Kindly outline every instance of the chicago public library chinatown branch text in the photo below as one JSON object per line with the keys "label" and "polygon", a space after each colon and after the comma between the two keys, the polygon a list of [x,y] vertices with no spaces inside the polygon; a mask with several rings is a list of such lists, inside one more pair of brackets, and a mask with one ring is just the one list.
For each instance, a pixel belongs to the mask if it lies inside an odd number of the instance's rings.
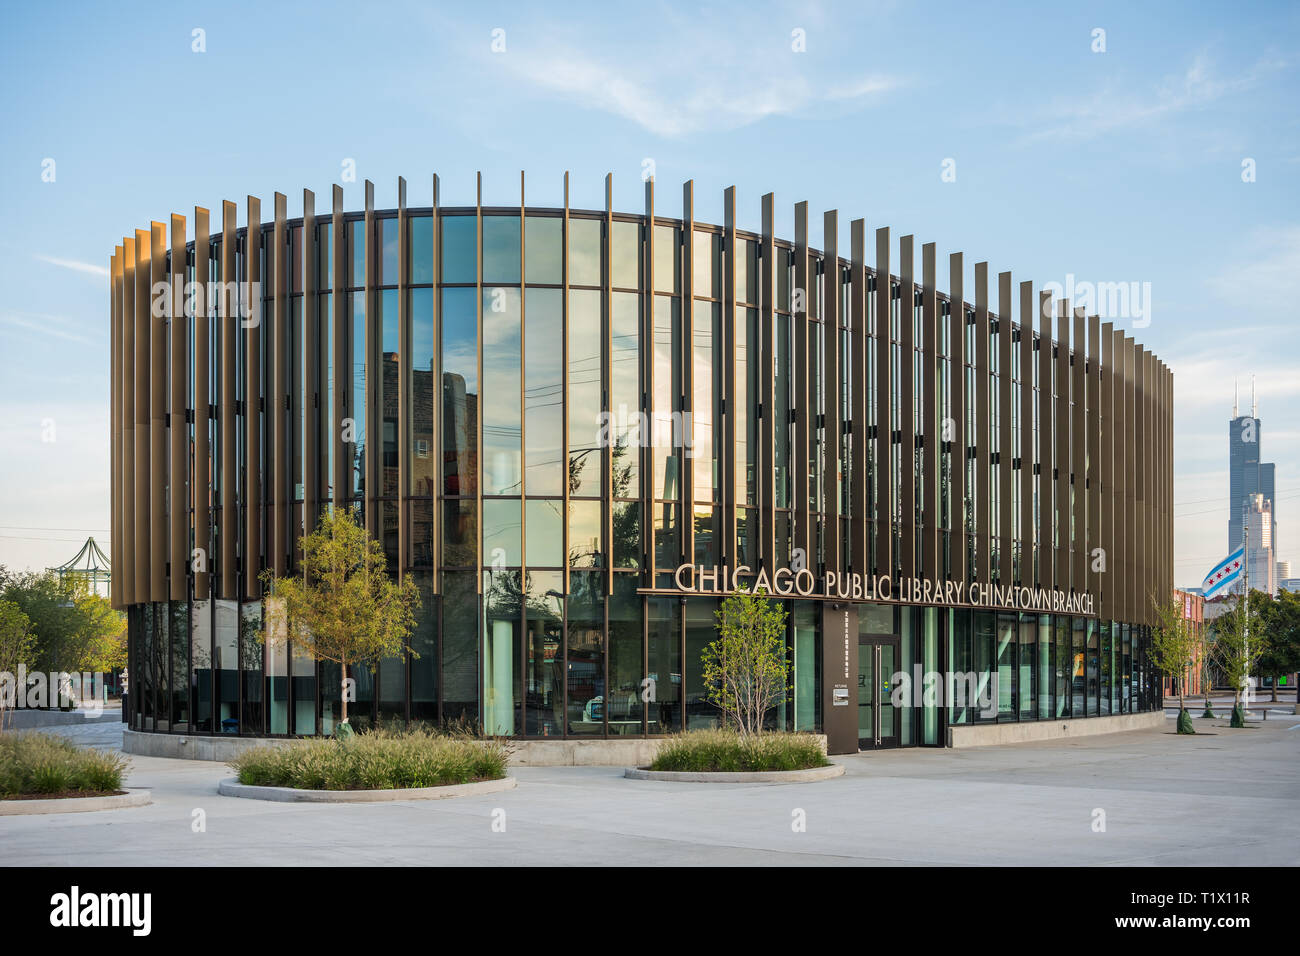
{"label": "chicago public library chinatown branch text", "polygon": [[[346,212],[337,186],[329,209],[304,190],[302,217],[289,218],[279,193],[265,216],[257,198],[136,230],[111,255],[113,602],[130,616],[130,728],[158,734],[265,736],[330,734],[339,716],[338,667],[259,642],[263,569],[292,573],[297,539],[327,508],[352,508],[387,552],[390,572],[413,578],[423,598],[410,657],[356,670],[355,722],[470,719],[496,735],[595,739],[659,735],[714,723],[699,663],[723,593],[760,586],[785,603],[792,692],[770,715],[771,726],[828,733],[832,752],[879,746],[943,745],[952,727],[1136,714],[1161,707],[1149,660],[1150,596],[1171,591],[1171,374],[1163,364],[1113,325],[977,262],[970,290],[962,254],[949,255],[947,292],[939,292],[936,247],[875,229],[853,220],[844,257],[837,213],[824,213],[824,250],[810,248],[807,204],[794,206],[794,241],[776,238],[771,194],[755,210],[760,232],[738,230],[734,189],[724,191],[724,226],[695,222],[691,182],[667,205],[651,180],[639,215],[603,210],[506,206],[443,207],[434,176],[431,206],[409,208],[399,179],[397,209],[375,210],[369,182],[363,210]],[[893,705],[895,674],[971,677],[989,706],[925,695]]]}

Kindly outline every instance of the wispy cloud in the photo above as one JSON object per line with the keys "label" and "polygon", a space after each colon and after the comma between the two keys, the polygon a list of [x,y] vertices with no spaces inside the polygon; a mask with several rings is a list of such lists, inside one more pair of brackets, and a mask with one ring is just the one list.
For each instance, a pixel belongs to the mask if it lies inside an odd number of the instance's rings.
{"label": "wispy cloud", "polygon": [[1284,224],[1257,228],[1226,247],[1233,250],[1220,271],[1202,280],[1210,315],[1216,316],[1215,324],[1180,333],[1162,352],[1175,375],[1176,417],[1181,423],[1204,417],[1215,422],[1226,420],[1236,393],[1241,409],[1249,405],[1252,386],[1264,418],[1272,408],[1275,415],[1300,401],[1300,378],[1295,372],[1294,325],[1289,317],[1300,294],[1300,224]]}
{"label": "wispy cloud", "polygon": [[512,31],[511,36],[527,36],[500,55],[481,52],[480,69],[505,70],[517,92],[601,112],[632,122],[650,134],[675,139],[702,132],[734,130],[777,115],[816,115],[868,105],[905,85],[903,78],[863,67],[850,52],[840,49],[833,26],[828,26],[816,6],[793,9],[778,5],[761,9],[692,9],[689,13],[661,6],[638,31],[611,39],[598,24],[567,24],[562,32],[549,23],[533,22]]}
{"label": "wispy cloud", "polygon": [[1275,58],[1262,59],[1243,72],[1233,76],[1221,76],[1207,54],[1197,55],[1183,72],[1168,76],[1146,92],[1135,92],[1131,84],[1114,82],[1081,99],[1058,100],[1032,117],[1029,124],[1033,127],[1022,139],[1025,144],[1047,141],[1075,142],[1088,140],[1121,130],[1150,124],[1171,115],[1202,107],[1228,96],[1246,91],[1256,86],[1265,77],[1285,67],[1285,62]]}
{"label": "wispy cloud", "polygon": [[751,72],[717,66],[716,51],[712,60],[688,57],[671,66],[657,61],[641,75],[626,62],[603,62],[580,52],[514,56],[510,65],[530,87],[571,101],[581,107],[605,112],[631,121],[654,135],[676,139],[707,130],[736,129],[776,115],[788,115],[823,104],[865,101],[898,88],[902,81],[886,75],[867,74],[845,83],[822,87],[805,78],[782,71],[762,77]]}
{"label": "wispy cloud", "polygon": [[2,312],[0,316],[0,326],[6,326],[27,334],[29,338],[51,337],[90,346],[98,346],[103,344],[102,340],[94,339],[80,333],[70,321],[61,317],[44,314],[20,312]]}
{"label": "wispy cloud", "polygon": [[58,267],[101,277],[107,277],[109,273],[108,267],[80,261],[49,256],[41,254],[35,254],[35,259]]}
{"label": "wispy cloud", "polygon": [[1290,315],[1300,294],[1300,224],[1283,224],[1256,228],[1236,246],[1236,253],[1227,267],[1207,280],[1210,291],[1230,307],[1239,308],[1246,302],[1251,315],[1280,318]]}

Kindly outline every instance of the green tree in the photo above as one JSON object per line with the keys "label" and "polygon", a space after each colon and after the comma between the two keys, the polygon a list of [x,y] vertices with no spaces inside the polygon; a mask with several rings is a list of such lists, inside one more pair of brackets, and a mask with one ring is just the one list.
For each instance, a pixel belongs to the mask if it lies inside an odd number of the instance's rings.
{"label": "green tree", "polygon": [[124,615],[112,608],[108,600],[90,590],[84,582],[62,580],[53,571],[13,573],[0,569],[0,599],[14,602],[30,620],[34,642],[29,667],[36,671],[55,672],[107,671],[123,665],[126,654],[126,625]]}
{"label": "green tree", "polygon": [[111,607],[109,600],[94,592],[87,592],[75,599],[76,612],[80,619],[79,623],[81,638],[77,645],[78,658],[73,667],[63,668],[72,671],[107,673],[126,666],[127,656],[127,625],[125,615]]}
{"label": "green tree", "polygon": [[1193,661],[1193,657],[1200,641],[1185,616],[1182,601],[1174,598],[1161,602],[1152,594],[1150,598],[1155,611],[1155,621],[1152,628],[1150,650],[1152,661],[1156,668],[1178,682],[1179,712],[1177,730],[1178,734],[1195,734],[1194,729],[1185,708],[1184,695],[1188,670]]}
{"label": "green tree", "polygon": [[295,648],[341,666],[342,725],[348,725],[348,667],[361,665],[372,668],[383,657],[407,654],[418,657],[408,642],[420,601],[414,581],[408,577],[398,584],[388,576],[383,548],[364,528],[357,525],[352,509],[338,508],[322,516],[316,530],[299,540],[301,555],[299,573],[281,578],[268,571],[262,575],[268,590],[263,638],[274,646],[292,638]]}
{"label": "green tree", "polygon": [[17,675],[20,664],[29,664],[34,647],[31,621],[14,601],[0,601],[0,730],[4,730],[8,712],[15,703],[17,688]]}
{"label": "green tree", "polygon": [[1236,605],[1215,619],[1212,625],[1215,639],[1212,646],[1217,660],[1234,690],[1232,726],[1243,726],[1244,720],[1241,705],[1242,696],[1248,685],[1248,681],[1260,656],[1266,651],[1268,642],[1262,610],[1271,597],[1263,592],[1252,589],[1248,596],[1238,596]]}
{"label": "green tree", "polygon": [[1204,710],[1202,717],[1215,718],[1210,701],[1213,678],[1213,668],[1214,656],[1212,623],[1203,622],[1199,629],[1199,646],[1200,652],[1198,660],[1200,677],[1204,700]]}
{"label": "green tree", "polygon": [[706,646],[701,656],[706,698],[722,711],[724,724],[735,726],[742,736],[762,734],[764,716],[770,708],[782,702],[790,691],[789,666],[783,642],[787,613],[781,604],[768,598],[763,591],[753,593],[743,588],[739,592],[725,599],[716,613],[719,637]]}
{"label": "green tree", "polygon": [[1258,670],[1261,676],[1272,677],[1272,701],[1277,702],[1279,678],[1297,671],[1300,667],[1300,594],[1283,590],[1277,596],[1262,606],[1261,615],[1268,642],[1258,661]]}

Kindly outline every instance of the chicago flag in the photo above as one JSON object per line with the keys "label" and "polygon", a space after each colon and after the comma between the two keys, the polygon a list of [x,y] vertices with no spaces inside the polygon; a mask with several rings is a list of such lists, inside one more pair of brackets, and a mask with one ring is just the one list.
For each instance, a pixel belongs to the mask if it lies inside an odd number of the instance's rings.
{"label": "chicago flag", "polygon": [[1202,585],[1204,597],[1208,599],[1219,596],[1227,588],[1243,575],[1245,564],[1244,547],[1236,550],[1216,565],[1205,578]]}

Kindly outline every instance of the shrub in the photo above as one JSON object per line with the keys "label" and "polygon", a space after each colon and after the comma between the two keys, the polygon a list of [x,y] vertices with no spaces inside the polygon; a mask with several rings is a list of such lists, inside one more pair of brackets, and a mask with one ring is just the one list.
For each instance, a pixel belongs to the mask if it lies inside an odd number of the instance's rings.
{"label": "shrub", "polygon": [[341,739],[306,739],[282,746],[261,746],[249,749],[229,764],[241,784],[323,790],[397,789],[431,787],[505,778],[509,751],[499,743],[471,740],[464,736],[439,734],[419,728],[403,732],[376,730]]}
{"label": "shrub", "polygon": [[649,769],[659,771],[700,772],[782,771],[815,768],[829,765],[817,738],[807,733],[773,733],[745,736],[722,730],[698,730],[676,735],[665,740]]}
{"label": "shrub", "polygon": [[122,791],[122,778],[129,762],[125,755],[80,748],[69,739],[39,732],[30,731],[0,733],[0,798],[9,798],[55,794],[99,795]]}

